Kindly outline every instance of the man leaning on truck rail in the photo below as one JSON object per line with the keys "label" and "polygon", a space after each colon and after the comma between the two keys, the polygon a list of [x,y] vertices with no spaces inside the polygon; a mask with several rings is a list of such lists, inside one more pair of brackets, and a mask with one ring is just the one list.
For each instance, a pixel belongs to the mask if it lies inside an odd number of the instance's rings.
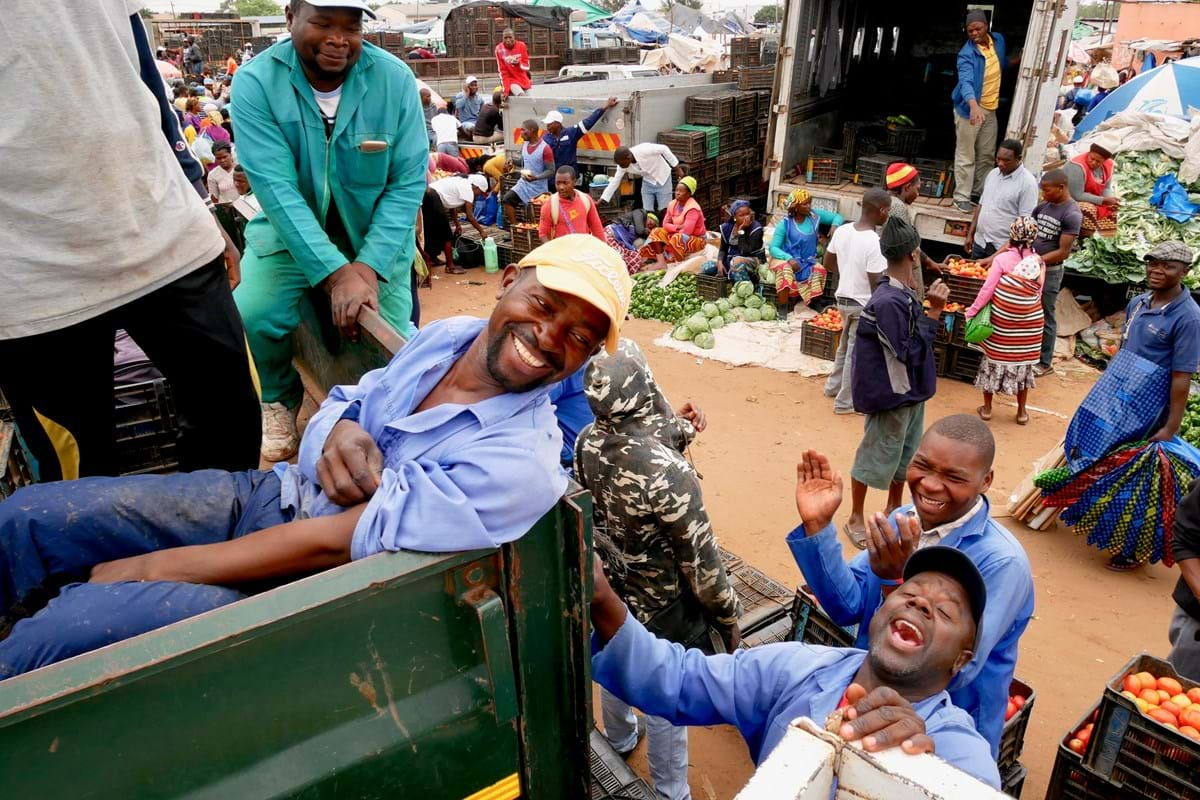
{"label": "man leaning on truck rail", "polygon": [[427,325],[383,368],[367,373],[356,386],[336,386],[306,427],[297,464],[237,473],[217,471],[91,479],[26,486],[0,505],[0,637],[0,680],[235,602],[251,591],[390,550],[444,552],[496,547],[520,537],[562,496],[568,481],[560,465],[561,437],[549,397],[553,385],[576,372],[603,347],[614,353],[630,299],[631,281],[619,257],[593,236],[574,234],[543,245],[506,270],[489,320],[457,316]]}
{"label": "man leaning on truck rail", "polygon": [[959,51],[957,59],[958,81],[952,93],[954,108],[956,140],[954,205],[960,212],[971,213],[972,203],[982,192],[984,180],[989,171],[996,144],[998,125],[996,115],[1005,56],[1005,41],[1002,35],[990,31],[987,13],[976,8],[966,15],[966,32],[968,40]]}
{"label": "man leaning on truck rail", "polygon": [[292,0],[286,11],[291,39],[272,46],[242,68],[232,106],[239,157],[264,212],[247,224],[243,281],[235,295],[262,383],[262,457],[270,462],[291,458],[297,445],[295,418],[304,391],[292,363],[291,334],[300,321],[299,305],[306,291],[321,284],[330,290],[334,322],[349,338],[357,335],[357,315],[364,305],[372,308],[401,333],[409,333],[412,305],[410,278],[415,250],[414,224],[424,194],[428,147],[421,101],[412,71],[402,61],[362,40],[363,15],[375,16],[363,0]]}

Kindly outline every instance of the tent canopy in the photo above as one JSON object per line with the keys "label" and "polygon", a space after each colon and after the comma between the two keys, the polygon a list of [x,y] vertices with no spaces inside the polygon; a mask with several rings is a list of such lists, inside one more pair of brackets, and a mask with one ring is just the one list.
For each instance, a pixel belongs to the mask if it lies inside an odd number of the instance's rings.
{"label": "tent canopy", "polygon": [[529,4],[535,7],[551,7],[555,6],[564,7],[574,11],[582,11],[586,14],[585,23],[590,23],[608,18],[612,15],[603,9],[584,0],[534,0]]}
{"label": "tent canopy", "polygon": [[1169,63],[1163,66],[1145,71],[1115,89],[1095,106],[1078,125],[1075,132],[1076,140],[1111,116],[1125,111],[1153,113],[1179,117],[1187,117],[1189,107],[1200,108],[1200,57],[1193,57]]}

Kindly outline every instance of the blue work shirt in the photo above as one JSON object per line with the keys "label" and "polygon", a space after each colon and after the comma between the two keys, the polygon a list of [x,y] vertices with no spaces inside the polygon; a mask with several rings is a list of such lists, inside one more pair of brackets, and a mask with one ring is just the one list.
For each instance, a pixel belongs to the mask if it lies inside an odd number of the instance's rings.
{"label": "blue work shirt", "polygon": [[548,397],[550,386],[519,394],[505,393],[468,405],[448,403],[413,412],[483,330],[487,322],[472,317],[455,317],[433,322],[416,334],[386,367],[368,372],[356,386],[335,386],[303,432],[297,465],[277,464],[275,470],[281,479],[281,505],[295,509],[297,517],[329,515],[345,511],[325,497],[317,482],[316,465],[332,427],[343,418],[355,419],[377,442],[384,459],[382,480],[355,527],[350,555],[356,560],[383,551],[407,550],[446,552],[495,547],[523,536],[563,495],[568,481],[559,464],[561,440]]}
{"label": "blue work shirt", "polygon": [[[986,60],[975,43],[968,39],[958,53],[956,62],[958,81],[952,93],[952,100],[955,112],[960,117],[969,118],[970,114],[968,99],[980,100],[983,86]],[[1005,67],[1005,38],[1000,34],[989,30],[999,67],[1002,74]]]}
{"label": "blue work shirt", "polygon": [[1122,347],[1172,372],[1195,373],[1200,365],[1200,308],[1185,287],[1178,298],[1159,308],[1151,308],[1151,293],[1145,293],[1132,299],[1126,309],[1126,324]]}
{"label": "blue work shirt", "polygon": [[[593,638],[592,678],[627,703],[677,725],[733,725],[741,733],[756,764],[761,763],[778,744],[792,721],[805,716],[820,724],[835,710],[866,657],[863,650],[813,646],[793,641],[711,656],[653,636],[630,613],[616,635],[599,651]],[[1000,786],[998,769],[987,745],[966,713],[953,705],[948,692],[942,691],[913,705],[917,714],[925,720],[927,734],[933,739],[938,757],[995,788]]]}
{"label": "blue work shirt", "polygon": [[454,108],[461,123],[472,123],[476,122],[483,105],[483,97],[477,92],[474,96],[468,95],[464,92],[459,92],[454,99]]}
{"label": "blue work shirt", "polygon": [[[986,585],[988,600],[974,657],[951,682],[948,692],[955,705],[971,715],[996,757],[1018,650],[1018,642],[1032,615],[1034,606],[1033,582],[1028,557],[1017,539],[989,516],[990,507],[985,497],[981,508],[968,521],[945,536],[939,544],[958,549],[968,556],[980,571]],[[806,536],[803,524],[789,534],[786,541],[806,581],[825,611],[841,626],[859,625],[856,647],[867,648],[870,620],[883,602],[882,583],[870,568],[868,552],[860,553],[846,564],[832,524],[814,536]],[[913,506],[905,506],[896,513],[907,513]]]}
{"label": "blue work shirt", "polygon": [[593,422],[595,418],[584,391],[584,373],[587,367],[586,362],[578,371],[552,387],[549,396],[550,401],[554,406],[555,414],[562,437],[561,462],[565,465],[573,465],[575,441],[584,427]]}
{"label": "blue work shirt", "polygon": [[578,124],[563,128],[557,137],[547,131],[543,134],[542,138],[553,152],[555,164],[559,167],[566,165],[574,167],[578,173],[577,156],[577,145],[579,140],[596,124],[606,111],[603,107],[594,110]]}

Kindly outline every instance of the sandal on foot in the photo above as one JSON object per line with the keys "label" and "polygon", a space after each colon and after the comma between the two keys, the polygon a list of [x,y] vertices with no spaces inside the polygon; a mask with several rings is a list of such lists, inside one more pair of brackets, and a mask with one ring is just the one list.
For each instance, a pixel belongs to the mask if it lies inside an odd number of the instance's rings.
{"label": "sandal on foot", "polygon": [[1027,425],[1030,419],[1028,413],[1019,413],[1016,417],[1016,423],[1022,426]]}
{"label": "sandal on foot", "polygon": [[992,410],[986,407],[981,405],[976,410],[980,418],[984,421],[989,421],[992,417]]}
{"label": "sandal on foot", "polygon": [[854,529],[850,527],[849,523],[845,523],[842,527],[842,532],[846,537],[857,549],[866,550],[866,534],[865,529],[861,530]]}
{"label": "sandal on foot", "polygon": [[1117,572],[1126,572],[1131,571],[1141,566],[1140,562],[1117,555],[1113,555],[1105,565],[1107,569]]}
{"label": "sandal on foot", "polygon": [[455,274],[453,275],[465,274],[466,270],[463,268],[456,266],[448,266],[445,270],[447,274]]}

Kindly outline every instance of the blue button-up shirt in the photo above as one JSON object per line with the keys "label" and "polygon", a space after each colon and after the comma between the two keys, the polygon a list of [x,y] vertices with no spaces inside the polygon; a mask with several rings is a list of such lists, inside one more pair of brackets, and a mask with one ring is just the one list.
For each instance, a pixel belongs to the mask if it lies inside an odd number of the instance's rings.
{"label": "blue button-up shirt", "polygon": [[1142,294],[1130,301],[1127,307],[1127,321],[1123,347],[1169,371],[1195,373],[1200,365],[1200,308],[1185,287],[1178,298],[1159,308],[1151,308],[1151,293]]}
{"label": "blue button-up shirt", "polygon": [[[967,522],[943,538],[939,544],[959,549],[973,561],[984,579],[988,600],[974,657],[955,677],[948,688],[954,704],[971,715],[979,731],[997,754],[1020,637],[1032,616],[1034,604],[1033,584],[1030,563],[1020,543],[1006,529],[990,519],[986,497],[982,506]],[[798,566],[818,601],[834,621],[843,626],[859,624],[856,647],[868,646],[870,620],[883,602],[882,584],[870,567],[868,553],[862,552],[846,564],[832,524],[814,536],[806,536],[803,524],[790,533],[786,539]],[[905,513],[913,507],[905,506],[896,513]]]}
{"label": "blue button-up shirt", "polygon": [[553,151],[555,164],[559,167],[566,165],[577,168],[577,146],[580,139],[596,124],[606,111],[603,107],[594,110],[582,121],[578,124],[563,128],[557,137],[548,131],[543,134],[542,138]]}
{"label": "blue button-up shirt", "polygon": [[[592,657],[593,679],[627,703],[677,725],[733,724],[745,739],[756,764],[765,759],[778,744],[792,720],[805,716],[820,724],[835,710],[867,655],[862,650],[820,647],[791,642],[711,656],[653,636],[630,613],[618,633]],[[950,696],[944,691],[913,704],[916,712],[924,721],[940,758],[993,787],[1000,787],[998,769],[987,743],[976,730],[969,715],[952,704]]]}
{"label": "blue button-up shirt", "polygon": [[304,517],[342,512],[319,489],[315,467],[332,427],[344,417],[354,418],[375,439],[384,456],[382,481],[356,525],[350,553],[356,560],[388,549],[445,552],[495,547],[523,536],[563,495],[568,481],[559,464],[561,439],[548,397],[550,386],[519,394],[504,393],[469,405],[447,403],[413,412],[484,328],[485,321],[465,316],[436,321],[416,334],[386,367],[368,372],[356,386],[335,386],[304,432],[297,465],[275,465],[282,482],[282,504]]}
{"label": "blue button-up shirt", "polygon": [[584,373],[587,367],[587,362],[577,372],[552,387],[549,396],[550,401],[554,406],[559,428],[562,435],[561,461],[565,465],[573,464],[575,443],[581,430],[595,420],[584,390]]}

